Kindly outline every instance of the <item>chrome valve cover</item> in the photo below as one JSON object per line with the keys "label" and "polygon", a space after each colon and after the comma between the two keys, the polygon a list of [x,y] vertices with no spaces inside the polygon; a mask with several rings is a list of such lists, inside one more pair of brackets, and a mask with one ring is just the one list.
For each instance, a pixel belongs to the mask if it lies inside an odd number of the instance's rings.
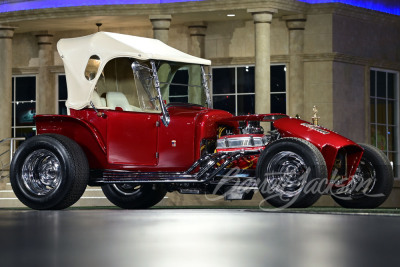
{"label": "chrome valve cover", "polygon": [[224,136],[218,139],[217,142],[217,151],[220,150],[231,149],[235,148],[239,149],[248,148],[253,148],[264,147],[268,142],[268,140],[266,136],[262,134],[253,134],[251,135],[232,135]]}

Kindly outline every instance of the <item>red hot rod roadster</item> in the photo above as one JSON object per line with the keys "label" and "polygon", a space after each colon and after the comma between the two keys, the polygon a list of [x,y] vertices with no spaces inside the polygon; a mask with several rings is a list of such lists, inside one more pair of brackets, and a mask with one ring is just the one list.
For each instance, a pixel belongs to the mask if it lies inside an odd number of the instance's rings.
{"label": "red hot rod roadster", "polygon": [[[209,76],[206,72],[211,62],[176,50],[157,40],[112,33],[100,32],[88,36],[59,40],[58,50],[64,63],[68,89],[67,115],[36,115],[35,120],[38,134],[23,143],[13,157],[10,173],[12,188],[21,202],[34,209],[64,209],[78,201],[88,186],[101,186],[106,197],[117,206],[128,209],[147,208],[156,204],[169,192],[176,191],[191,194],[214,194],[223,196],[226,200],[251,199],[258,189],[266,201],[276,207],[307,207],[315,203],[322,194],[331,194],[335,201],[344,207],[361,208],[375,208],[382,204],[391,192],[393,181],[392,167],[382,152],[370,145],[358,144],[336,133],[315,124],[281,114],[263,114],[235,116],[225,111],[213,109],[208,86]],[[265,133],[263,128],[269,122],[272,129]]]}

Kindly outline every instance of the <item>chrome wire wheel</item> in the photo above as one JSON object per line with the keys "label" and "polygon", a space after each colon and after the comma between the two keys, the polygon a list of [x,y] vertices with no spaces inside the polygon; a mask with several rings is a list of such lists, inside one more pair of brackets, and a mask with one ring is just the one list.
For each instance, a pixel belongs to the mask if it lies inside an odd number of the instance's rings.
{"label": "chrome wire wheel", "polygon": [[126,196],[130,196],[135,194],[139,192],[141,188],[141,185],[133,184],[112,184],[113,188],[119,193]]}
{"label": "chrome wire wheel", "polygon": [[348,185],[346,185],[343,189],[339,188],[339,192],[341,191],[345,196],[349,196],[353,199],[362,198],[366,195],[370,194],[374,188],[377,178],[376,172],[375,168],[371,162],[363,158],[362,158],[356,170],[355,174],[352,178]]}
{"label": "chrome wire wheel", "polygon": [[[320,198],[322,191],[326,186],[323,179],[327,177],[327,170],[324,158],[320,151],[314,145],[307,141],[302,139],[291,137],[286,137],[277,140],[268,145],[262,153],[258,161],[256,172],[259,191],[265,201],[275,207],[282,208],[306,208],[314,204]],[[322,190],[316,190],[317,187]]]}
{"label": "chrome wire wheel", "polygon": [[61,169],[60,162],[56,155],[50,151],[45,149],[40,149],[35,151],[34,151],[28,155],[23,164],[22,169],[21,178],[27,190],[31,193],[37,196],[46,196],[50,195],[56,191],[59,187],[61,183],[62,179],[62,174]]}
{"label": "chrome wire wheel", "polygon": [[341,206],[347,208],[354,208],[359,209],[361,208],[370,209],[378,207],[386,201],[392,191],[394,179],[393,169],[387,156],[380,149],[368,144],[359,144],[364,150],[359,164],[353,177],[347,185],[332,192],[332,198]]}
{"label": "chrome wire wheel", "polygon": [[273,192],[278,194],[283,197],[291,198],[301,193],[304,186],[307,181],[307,166],[304,161],[302,157],[296,153],[289,151],[282,151],[273,156],[270,160],[267,166],[266,170],[265,177],[270,187]]}

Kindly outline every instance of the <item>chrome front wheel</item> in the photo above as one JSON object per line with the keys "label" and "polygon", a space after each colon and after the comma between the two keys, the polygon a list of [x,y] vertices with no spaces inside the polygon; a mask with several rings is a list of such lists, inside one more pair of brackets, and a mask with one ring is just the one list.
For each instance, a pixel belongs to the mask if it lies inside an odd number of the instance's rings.
{"label": "chrome front wheel", "polygon": [[[326,186],[327,170],[324,158],[319,150],[313,145],[305,140],[297,138],[283,138],[269,144],[262,153],[258,161],[256,172],[259,191],[266,201],[274,207],[283,208],[303,208],[311,206],[318,200]],[[317,187],[322,190],[309,190]]]}
{"label": "chrome front wheel", "polygon": [[340,206],[347,208],[375,208],[380,206],[389,196],[392,190],[394,179],[393,171],[390,162],[384,153],[374,146],[367,144],[360,144],[364,151],[358,167],[355,174],[351,179],[348,185],[342,188],[339,188],[332,193],[332,197]]}
{"label": "chrome front wheel", "polygon": [[291,198],[299,194],[304,186],[306,181],[307,167],[302,157],[296,153],[289,151],[283,151],[272,156],[268,164],[266,169],[265,178],[268,183],[271,187],[272,191],[279,194],[283,197]]}

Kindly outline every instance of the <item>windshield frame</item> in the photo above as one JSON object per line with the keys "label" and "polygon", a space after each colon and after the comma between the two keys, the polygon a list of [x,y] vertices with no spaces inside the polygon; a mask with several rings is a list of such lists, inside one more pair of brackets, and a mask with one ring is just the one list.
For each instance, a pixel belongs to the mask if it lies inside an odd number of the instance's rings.
{"label": "windshield frame", "polygon": [[[168,110],[168,105],[163,101],[162,96],[160,82],[158,75],[158,71],[157,66],[155,60],[148,60],[151,66],[151,70],[145,66],[144,66],[139,62],[135,60],[131,67],[134,72],[138,68],[146,68],[150,70],[152,75],[153,80],[155,89],[157,93],[157,97],[161,108],[162,116],[161,118],[163,123],[167,128],[170,122],[170,116]],[[198,86],[204,91],[206,98],[206,103],[208,108],[212,108],[211,96],[209,91],[208,82],[211,78],[211,74],[206,74],[205,69],[203,65],[199,65],[201,70],[201,86]],[[190,105],[190,103],[187,104]]]}
{"label": "windshield frame", "polygon": [[170,122],[170,118],[169,113],[164,102],[162,98],[160,86],[160,83],[158,77],[156,65],[153,59],[150,62],[152,69],[153,76],[155,89],[156,89],[162,112],[162,122],[167,128]]}
{"label": "windshield frame", "polygon": [[206,98],[208,107],[212,109],[213,108],[211,98],[210,90],[208,86],[208,83],[207,76],[210,82],[211,80],[211,74],[206,74],[205,70],[204,65],[201,65],[202,82],[203,90],[205,90]]}

